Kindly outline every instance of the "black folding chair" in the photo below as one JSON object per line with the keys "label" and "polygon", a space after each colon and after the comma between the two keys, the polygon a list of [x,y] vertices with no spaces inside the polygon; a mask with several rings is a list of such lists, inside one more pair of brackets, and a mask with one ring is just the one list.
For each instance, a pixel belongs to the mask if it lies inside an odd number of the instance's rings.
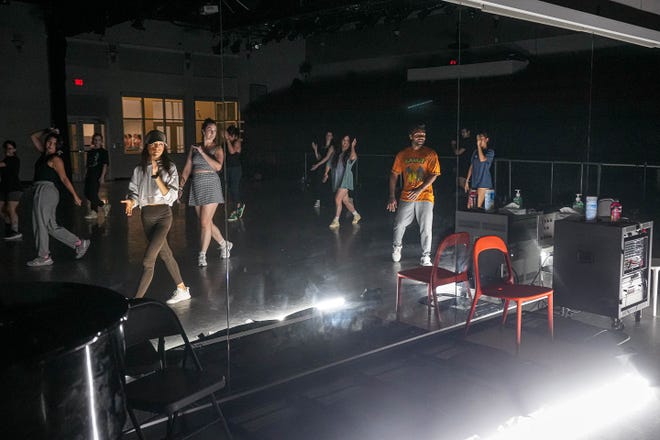
{"label": "black folding chair", "polygon": [[[222,422],[228,437],[232,438],[227,422],[220,408],[214,393],[225,387],[225,376],[219,372],[204,370],[175,313],[166,305],[157,301],[145,298],[130,300],[128,318],[123,327],[126,347],[125,372],[127,376],[139,376],[134,380],[125,384],[125,390],[128,414],[139,438],[144,439],[141,428],[133,411],[138,410],[158,414],[167,414],[167,439],[173,438],[175,421],[183,409],[204,398],[209,398],[218,414],[218,418],[187,436],[192,436],[218,421]],[[168,365],[165,352],[164,338],[179,335],[184,341],[184,352],[181,361]],[[154,350],[151,340],[158,340],[158,349]],[[186,363],[193,364],[188,369]]]}

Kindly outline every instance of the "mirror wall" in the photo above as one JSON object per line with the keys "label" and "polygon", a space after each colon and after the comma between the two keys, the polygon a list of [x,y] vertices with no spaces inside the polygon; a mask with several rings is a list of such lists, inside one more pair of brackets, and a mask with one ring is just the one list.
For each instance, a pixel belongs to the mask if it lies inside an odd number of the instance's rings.
{"label": "mirror wall", "polygon": [[[492,171],[496,207],[503,207],[512,202],[517,188],[521,190],[525,209],[547,214],[572,205],[577,194],[619,197],[628,213],[649,216],[648,203],[656,195],[655,151],[645,146],[657,114],[649,88],[657,71],[652,50],[592,35],[490,14],[479,10],[443,3],[430,8],[415,6],[396,17],[384,13],[372,24],[348,23],[338,32],[316,33],[306,38],[306,75],[285,91],[251,104],[245,114],[245,134],[250,143],[273,157],[273,176],[299,179],[293,186],[281,188],[296,209],[275,194],[268,204],[274,230],[247,231],[260,237],[254,249],[263,265],[256,273],[230,267],[229,297],[247,309],[243,316],[259,320],[280,319],[292,347],[316,346],[323,354],[298,358],[298,367],[304,371],[432,332],[451,330],[465,321],[469,302],[461,285],[452,284],[438,289],[441,321],[428,306],[426,286],[403,280],[400,309],[396,307],[397,273],[418,265],[422,251],[419,228],[414,222],[405,232],[401,262],[391,262],[392,233],[397,215],[386,211],[389,174],[396,154],[409,145],[408,128],[418,122],[426,124],[426,144],[438,154],[442,173],[433,184],[435,196],[432,246],[433,254],[444,237],[457,230],[456,211],[466,209],[467,199],[463,184],[478,134],[486,133],[495,155]],[[322,145],[329,130],[334,134],[334,146],[339,149],[344,134],[357,139],[358,161],[354,167],[355,185],[350,197],[363,219],[354,225],[344,206],[338,230],[328,229],[335,212],[333,194],[326,182],[317,195],[312,167],[324,156],[315,157],[310,144]],[[523,263],[526,273],[517,274],[523,283],[549,283],[539,277],[540,263],[535,255]],[[440,263],[454,269],[466,256],[451,252]],[[254,184],[253,191],[273,190],[267,182]],[[476,314],[485,317],[497,312],[497,305]],[[282,216],[280,205],[295,214]],[[283,353],[273,350],[273,359],[280,359]],[[320,209],[313,207],[317,198],[321,199]]]}
{"label": "mirror wall", "polygon": [[[450,331],[464,324],[470,303],[462,284],[451,284],[437,289],[440,320],[428,303],[426,285],[403,279],[397,308],[397,273],[418,266],[423,250],[416,221],[405,232],[401,262],[392,262],[391,253],[396,214],[387,211],[390,173],[396,154],[410,145],[409,127],[420,122],[426,125],[426,145],[439,156],[441,174],[433,183],[434,197],[431,258],[443,238],[458,230],[456,212],[465,210],[468,198],[463,186],[478,134],[486,134],[496,157],[491,168],[497,209],[513,202],[516,188],[521,190],[524,209],[547,214],[572,205],[577,194],[619,197],[630,215],[652,216],[648,208],[657,194],[656,150],[647,146],[658,113],[650,87],[658,74],[653,51],[601,37],[495,15],[454,4],[412,4],[409,9],[396,12],[379,11],[370,22],[350,21],[334,31],[313,33],[305,39],[305,73],[288,88],[251,103],[245,111],[246,173],[264,179],[251,179],[246,187],[251,212],[268,218],[268,228],[252,224],[228,225],[229,231],[249,249],[249,261],[228,261],[227,301],[232,304],[229,319],[235,337],[228,352],[236,353],[228,369],[243,367],[243,335],[265,328],[253,341],[267,357],[263,367],[286,364],[288,373],[306,371],[434,332]],[[344,205],[337,230],[328,227],[335,215],[334,191],[312,169],[325,155],[314,156],[312,142],[321,150],[330,131],[336,153],[344,136],[357,139],[354,187],[348,195],[362,218],[356,226]],[[524,283],[551,283],[540,276],[540,262],[536,254],[520,264],[526,271],[515,275]],[[439,262],[450,270],[468,259],[461,249],[449,252]],[[499,313],[497,303],[476,311],[480,319]],[[397,197],[403,182],[398,179]]]}
{"label": "mirror wall", "polygon": [[[463,326],[470,303],[467,286],[453,283],[436,289],[437,299],[429,300],[426,285],[403,278],[397,307],[397,274],[418,267],[423,257],[433,258],[443,239],[456,231],[475,233],[464,185],[479,134],[486,135],[495,159],[490,167],[496,209],[512,204],[516,189],[521,190],[522,208],[548,214],[573,204],[576,194],[620,198],[625,215],[653,218],[660,182],[655,134],[659,114],[656,78],[660,77],[656,51],[600,37],[496,15],[450,2],[417,1],[362,2],[238,27],[230,10],[205,18],[225,21],[215,34],[154,20],[141,30],[127,22],[106,29],[104,33],[68,39],[67,74],[85,86],[69,85],[67,101],[72,140],[83,149],[91,141],[92,127],[103,127],[111,157],[113,211],[105,228],[71,213],[94,242],[92,270],[75,272],[77,279],[110,286],[130,296],[140,275],[147,240],[139,216],[124,217],[120,207],[148,127],[162,128],[170,134],[173,158],[182,174],[191,144],[200,140],[203,118],[215,116],[221,133],[229,123],[240,125],[242,139],[240,195],[247,207],[241,220],[231,219],[237,196],[229,191],[213,217],[216,225],[234,246],[230,258],[222,258],[214,240],[207,251],[208,266],[198,267],[201,222],[185,191],[176,205],[170,241],[194,298],[172,305],[188,331],[227,370],[232,390],[239,392],[436,332],[449,332]],[[437,156],[439,174],[433,181],[433,218],[413,219],[401,239],[395,232],[404,204],[391,213],[390,184],[396,201],[409,185],[428,177]],[[545,284],[551,281],[540,273],[536,222],[525,233],[538,252],[515,263],[518,281]],[[411,146],[410,128],[424,123],[426,158],[402,156],[395,169],[404,173],[391,178],[396,155]],[[171,279],[159,265],[149,295],[165,301],[172,290]],[[438,262],[451,271],[467,261],[466,251],[452,247]],[[476,311],[479,320],[497,313],[498,303]],[[351,166],[352,182],[334,177]],[[232,181],[228,173],[221,175],[224,191]],[[78,149],[75,164],[83,164],[84,152]],[[339,200],[333,186],[346,186]],[[348,162],[353,141],[357,160]],[[11,261],[24,258],[17,246]],[[402,245],[400,257],[393,254],[393,245]],[[419,220],[431,227],[420,229]]]}

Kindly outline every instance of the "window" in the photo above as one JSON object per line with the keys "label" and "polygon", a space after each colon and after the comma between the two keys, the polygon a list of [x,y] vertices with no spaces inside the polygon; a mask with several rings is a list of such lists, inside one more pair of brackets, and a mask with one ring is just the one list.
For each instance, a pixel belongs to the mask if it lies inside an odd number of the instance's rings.
{"label": "window", "polygon": [[218,131],[219,137],[225,129],[231,125],[241,128],[240,107],[238,101],[195,101],[196,129],[196,142],[202,142],[202,134],[201,129],[204,119],[210,118],[216,121],[218,126]]}
{"label": "window", "polygon": [[183,114],[183,100],[179,99],[131,97],[122,97],[124,136],[124,151],[128,154],[136,154],[141,152],[143,145],[143,137],[145,133],[155,129],[162,131],[166,134],[168,141],[168,151],[172,153],[185,153]]}

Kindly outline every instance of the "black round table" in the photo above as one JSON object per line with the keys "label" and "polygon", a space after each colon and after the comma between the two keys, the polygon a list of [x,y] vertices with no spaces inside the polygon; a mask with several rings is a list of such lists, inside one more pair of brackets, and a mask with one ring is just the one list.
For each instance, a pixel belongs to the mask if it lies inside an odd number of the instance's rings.
{"label": "black round table", "polygon": [[127,315],[128,305],[127,299],[114,291],[98,286],[61,282],[17,282],[3,284],[0,288],[0,349],[4,350],[0,370],[0,385],[3,392],[0,407],[2,431],[7,438],[62,439],[119,439],[125,420],[125,413],[121,369],[124,348],[121,324]]}

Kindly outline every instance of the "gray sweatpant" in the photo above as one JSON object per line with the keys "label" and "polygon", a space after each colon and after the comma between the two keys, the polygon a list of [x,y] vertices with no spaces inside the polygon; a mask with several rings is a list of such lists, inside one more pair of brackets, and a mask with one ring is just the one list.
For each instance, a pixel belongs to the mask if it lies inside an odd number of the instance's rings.
{"label": "gray sweatpant", "polygon": [[399,201],[394,227],[393,242],[393,246],[402,246],[402,240],[407,227],[416,219],[420,229],[422,253],[423,256],[430,256],[431,251],[432,239],[433,209],[434,204],[432,202],[424,201],[413,202]]}
{"label": "gray sweatpant", "polygon": [[78,237],[66,229],[58,225],[56,221],[56,209],[59,202],[59,192],[55,185],[49,181],[36,181],[33,201],[33,209],[32,213],[33,229],[38,256],[44,257],[49,255],[49,235],[66,245],[74,249],[80,241]]}

